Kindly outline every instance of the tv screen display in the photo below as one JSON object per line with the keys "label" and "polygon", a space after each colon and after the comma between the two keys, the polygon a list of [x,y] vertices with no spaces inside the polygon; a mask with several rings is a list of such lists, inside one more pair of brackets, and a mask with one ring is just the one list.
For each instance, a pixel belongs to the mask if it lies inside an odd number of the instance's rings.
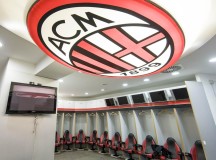
{"label": "tv screen display", "polygon": [[115,106],[114,99],[112,98],[108,99],[105,99],[106,105],[109,106]]}
{"label": "tv screen display", "polygon": [[7,107],[6,114],[17,114],[34,113],[56,114],[56,104],[57,92],[57,88],[51,87],[39,86],[26,84],[13,82],[11,84]]}
{"label": "tv screen display", "polygon": [[178,89],[174,89],[172,90],[176,100],[189,99],[189,96],[186,88],[180,88]]}
{"label": "tv screen display", "polygon": [[122,105],[129,104],[128,100],[126,96],[122,96],[124,97],[119,97],[117,98],[119,105]]}
{"label": "tv screen display", "polygon": [[150,94],[152,101],[152,102],[165,101],[166,101],[166,97],[164,91],[158,91],[156,92],[151,92]]}
{"label": "tv screen display", "polygon": [[142,94],[138,94],[136,95],[132,95],[132,99],[134,104],[143,103],[145,103],[144,95]]}

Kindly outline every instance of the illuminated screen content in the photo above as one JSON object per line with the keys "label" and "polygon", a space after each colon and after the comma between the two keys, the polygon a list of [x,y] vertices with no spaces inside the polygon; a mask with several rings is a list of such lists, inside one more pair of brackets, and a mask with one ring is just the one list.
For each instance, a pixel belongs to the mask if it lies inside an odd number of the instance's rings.
{"label": "illuminated screen content", "polygon": [[132,97],[134,104],[145,103],[144,95],[142,94],[138,94],[136,95],[132,95]]}
{"label": "illuminated screen content", "polygon": [[189,96],[186,88],[181,88],[179,89],[174,89],[172,90],[176,100],[189,99]]}
{"label": "illuminated screen content", "polygon": [[151,92],[150,94],[152,101],[152,102],[165,101],[166,101],[166,99],[164,91],[159,91],[157,92]]}
{"label": "illuminated screen content", "polygon": [[119,97],[117,98],[118,100],[119,105],[122,105],[129,104],[127,97],[123,96],[125,97]]}
{"label": "illuminated screen content", "polygon": [[13,114],[18,113],[22,114],[27,113],[38,113],[55,114],[56,112],[56,94],[57,89],[52,87],[36,86],[31,85],[27,84],[16,83],[12,82],[10,91],[6,113],[7,114]]}

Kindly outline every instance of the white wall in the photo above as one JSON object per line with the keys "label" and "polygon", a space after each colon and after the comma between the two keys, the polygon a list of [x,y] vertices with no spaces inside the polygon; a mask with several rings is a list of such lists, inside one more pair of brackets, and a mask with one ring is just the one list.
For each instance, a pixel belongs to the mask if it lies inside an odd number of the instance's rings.
{"label": "white wall", "polygon": [[6,63],[7,65],[8,60],[4,60],[6,61],[0,59],[0,89],[1,91],[2,81],[5,73],[6,67]]}
{"label": "white wall", "polygon": [[100,100],[96,100],[82,101],[78,101],[62,100],[58,100],[57,107],[60,108],[67,108],[80,109],[84,109],[95,108],[106,107],[106,104],[104,99],[98,99]]}
{"label": "white wall", "polygon": [[198,82],[202,82],[209,105],[212,115],[214,119],[216,125],[216,75],[203,74],[199,74],[195,76],[197,77],[196,78]]}
{"label": "white wall", "polygon": [[28,83],[32,81],[48,86],[58,87],[58,82],[49,79],[38,77],[33,75],[34,65],[13,59],[9,59],[6,67],[5,72],[2,83],[2,87],[0,91],[0,128],[1,132],[0,137],[0,159],[3,160],[53,160],[54,158],[55,128],[56,130],[56,114],[50,115],[42,115],[38,116],[37,125],[37,129],[35,134],[33,133],[35,116],[11,115],[7,115],[5,114],[7,102],[10,86],[11,81],[17,82]]}
{"label": "white wall", "polygon": [[215,148],[216,140],[215,136],[216,134],[216,129],[214,121],[210,108],[209,103],[207,99],[207,96],[204,90],[204,86],[202,83],[198,82],[191,82],[187,81],[186,83],[189,95],[191,102],[192,107],[196,122],[198,129],[202,142],[206,157],[206,159],[210,160],[214,160],[216,156]]}

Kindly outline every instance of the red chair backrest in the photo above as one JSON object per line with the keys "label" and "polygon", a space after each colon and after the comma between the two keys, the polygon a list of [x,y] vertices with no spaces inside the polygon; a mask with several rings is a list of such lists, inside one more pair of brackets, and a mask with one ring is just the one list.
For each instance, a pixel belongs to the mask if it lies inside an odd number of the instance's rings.
{"label": "red chair backrest", "polygon": [[156,144],[152,136],[149,135],[148,134],[142,144],[143,149],[142,147],[142,153],[153,153],[154,152],[151,145],[155,145]]}
{"label": "red chair backrest", "polygon": [[66,130],[63,136],[65,142],[68,141],[72,142],[72,134],[69,134],[71,133],[67,130]]}
{"label": "red chair backrest", "polygon": [[174,158],[180,160],[181,160],[181,156],[177,153],[181,153],[182,152],[180,147],[179,146],[176,142],[175,139],[174,139],[170,137],[169,137],[164,145],[164,149],[165,148],[171,152],[172,154],[172,158]]}
{"label": "red chair backrest", "polygon": [[197,140],[191,149],[191,151],[190,152],[192,156],[192,160],[206,160],[204,152],[201,141],[199,140]]}
{"label": "red chair backrest", "polygon": [[127,138],[125,142],[125,148],[128,149],[134,149],[134,145],[138,144],[137,143],[135,136],[131,133],[130,133]]}
{"label": "red chair backrest", "polygon": [[85,135],[83,131],[84,130],[79,130],[79,132],[77,136],[77,140],[80,141],[84,141],[85,139]]}
{"label": "red chair backrest", "polygon": [[119,143],[120,141],[121,143],[121,136],[117,131],[112,138],[112,144],[113,146],[117,146]]}
{"label": "red chair backrest", "polygon": [[103,131],[105,132],[101,135],[100,139],[100,143],[105,143],[105,140],[109,139],[108,138],[108,132],[107,131]]}
{"label": "red chair backrest", "polygon": [[97,132],[98,131],[94,130],[91,135],[90,137],[90,141],[95,142],[97,141]]}

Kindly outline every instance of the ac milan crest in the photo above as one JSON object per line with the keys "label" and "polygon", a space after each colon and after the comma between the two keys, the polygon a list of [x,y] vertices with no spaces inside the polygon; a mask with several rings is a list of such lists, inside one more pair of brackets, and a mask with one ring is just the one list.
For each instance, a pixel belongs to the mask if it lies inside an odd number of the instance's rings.
{"label": "ac milan crest", "polygon": [[27,23],[29,31],[33,39],[40,48],[48,55],[64,65],[84,72],[96,75],[114,77],[134,77],[159,73],[173,65],[180,57],[184,48],[184,37],[182,32],[178,25],[168,13],[148,2],[141,0],[132,0],[122,1],[110,0],[106,3],[99,0],[76,0],[72,1],[68,0],[52,1],[40,0],[32,6],[28,14]]}

